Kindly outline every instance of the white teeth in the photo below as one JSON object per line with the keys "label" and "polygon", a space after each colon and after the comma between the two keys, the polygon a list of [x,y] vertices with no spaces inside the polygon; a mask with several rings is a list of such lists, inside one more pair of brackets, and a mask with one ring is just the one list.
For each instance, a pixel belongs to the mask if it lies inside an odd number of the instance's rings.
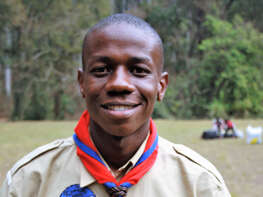
{"label": "white teeth", "polygon": [[123,111],[128,110],[133,108],[133,106],[123,105],[107,105],[107,107],[109,110],[118,111]]}

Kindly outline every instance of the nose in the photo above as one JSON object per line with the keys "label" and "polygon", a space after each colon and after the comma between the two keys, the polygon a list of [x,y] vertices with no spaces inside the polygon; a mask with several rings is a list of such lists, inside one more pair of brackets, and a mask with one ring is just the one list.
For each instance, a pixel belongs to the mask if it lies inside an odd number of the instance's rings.
{"label": "nose", "polygon": [[129,94],[134,91],[135,88],[131,81],[130,76],[128,70],[125,66],[118,66],[112,73],[108,80],[105,88],[108,94],[110,95]]}

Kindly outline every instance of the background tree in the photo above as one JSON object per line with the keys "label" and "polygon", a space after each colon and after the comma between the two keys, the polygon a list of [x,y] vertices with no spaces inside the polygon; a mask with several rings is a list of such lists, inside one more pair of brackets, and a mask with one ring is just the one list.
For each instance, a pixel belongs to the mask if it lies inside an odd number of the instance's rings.
{"label": "background tree", "polygon": [[253,28],[251,24],[244,23],[240,17],[235,17],[232,24],[228,22],[220,20],[210,16],[206,22],[206,28],[211,32],[211,37],[205,40],[199,45],[199,49],[203,52],[203,57],[198,71],[200,75],[199,80],[197,81],[200,91],[200,97],[202,94],[204,103],[208,104],[207,107],[199,106],[195,109],[196,113],[205,112],[213,109],[214,104],[222,105],[226,114],[242,117],[249,115],[257,115],[262,114],[263,110],[262,105],[263,98],[262,85],[262,65],[261,60],[263,49],[263,45],[262,41],[263,35]]}
{"label": "background tree", "polygon": [[[134,0],[59,0],[55,1],[6,0],[1,0],[0,5],[0,102],[0,117],[10,115],[13,120],[22,119],[64,119],[82,111],[84,107],[79,94],[76,81],[77,70],[81,65],[80,56],[82,39],[88,28],[103,17],[116,12],[130,13],[143,18],[155,28],[163,40],[165,53],[165,69],[170,73],[170,82],[164,102],[156,104],[153,116],[161,118],[175,117],[180,118],[205,118],[217,115],[223,116],[250,117],[262,116],[262,89],[263,84],[260,80],[262,73],[262,14],[260,8],[262,3],[255,0],[250,1],[240,0],[193,0]],[[12,70],[12,94],[8,98],[5,88],[5,71],[8,67]]]}
{"label": "background tree", "polygon": [[[73,92],[66,92],[72,84],[76,77],[76,68],[80,66],[79,57],[83,35],[86,29],[100,18],[109,14],[110,8],[106,1],[73,1],[71,0],[45,1],[12,0],[1,3],[8,8],[9,13],[4,13],[10,17],[10,21],[5,24],[5,28],[9,29],[12,43],[9,49],[5,51],[5,55],[3,59],[5,66],[7,60],[13,71],[13,99],[14,105],[12,115],[12,119],[32,119],[30,113],[35,114],[39,114],[39,107],[45,108],[49,112],[35,118],[37,119],[44,119],[48,117],[58,119],[64,118],[65,106],[72,106],[64,104],[64,106],[62,101],[69,101],[73,99],[75,95],[67,96]],[[97,10],[98,6],[104,6],[109,9]]]}

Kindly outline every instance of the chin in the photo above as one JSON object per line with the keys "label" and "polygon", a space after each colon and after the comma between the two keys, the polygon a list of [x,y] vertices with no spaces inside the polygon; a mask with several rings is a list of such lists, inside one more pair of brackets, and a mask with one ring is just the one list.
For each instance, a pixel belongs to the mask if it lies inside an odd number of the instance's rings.
{"label": "chin", "polygon": [[108,127],[105,129],[104,130],[109,134],[113,136],[120,137],[125,137],[131,135],[137,131],[137,129],[135,128],[127,127],[127,125],[123,126],[119,124],[115,126],[111,126],[110,128]]}

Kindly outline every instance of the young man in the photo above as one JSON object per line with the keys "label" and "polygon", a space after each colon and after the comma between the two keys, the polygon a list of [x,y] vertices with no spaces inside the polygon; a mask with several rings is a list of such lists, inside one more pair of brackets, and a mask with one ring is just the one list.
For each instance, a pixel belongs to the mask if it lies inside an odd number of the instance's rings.
{"label": "young man", "polygon": [[105,19],[90,29],[84,40],[82,57],[83,63],[83,70],[78,72],[78,79],[80,86],[80,90],[87,106],[87,110],[82,115],[75,129],[75,133],[72,138],[57,141],[36,150],[18,162],[9,172],[6,180],[1,190],[1,196],[12,196],[27,197],[31,196],[44,197],[52,197],[57,196],[64,197],[91,196],[106,197],[110,196],[119,197],[128,196],[162,197],[166,196],[192,197],[226,197],[230,195],[221,176],[213,165],[196,153],[182,145],[173,144],[158,136],[155,125],[151,118],[155,102],[163,99],[168,82],[168,74],[162,71],[163,67],[163,52],[161,40],[156,32],[144,21],[136,17],[125,14],[116,14]]}

